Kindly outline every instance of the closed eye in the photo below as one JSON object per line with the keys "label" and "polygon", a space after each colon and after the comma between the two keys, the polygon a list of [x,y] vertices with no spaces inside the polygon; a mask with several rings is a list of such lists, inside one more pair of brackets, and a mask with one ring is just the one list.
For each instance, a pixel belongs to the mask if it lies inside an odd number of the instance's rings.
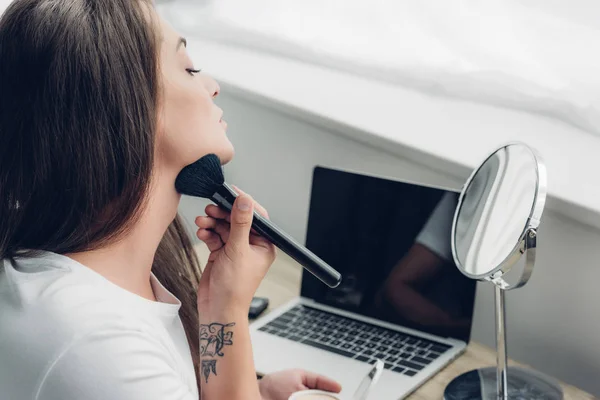
{"label": "closed eye", "polygon": [[185,70],[191,75],[194,76],[196,74],[201,72],[201,69],[192,69],[189,68]]}

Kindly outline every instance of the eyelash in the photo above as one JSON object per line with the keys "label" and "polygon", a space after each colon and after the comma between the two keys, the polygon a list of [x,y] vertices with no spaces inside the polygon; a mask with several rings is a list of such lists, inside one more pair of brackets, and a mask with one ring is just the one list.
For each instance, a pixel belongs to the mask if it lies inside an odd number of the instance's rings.
{"label": "eyelash", "polygon": [[192,69],[189,68],[185,70],[191,75],[194,76],[196,74],[201,72],[201,69]]}

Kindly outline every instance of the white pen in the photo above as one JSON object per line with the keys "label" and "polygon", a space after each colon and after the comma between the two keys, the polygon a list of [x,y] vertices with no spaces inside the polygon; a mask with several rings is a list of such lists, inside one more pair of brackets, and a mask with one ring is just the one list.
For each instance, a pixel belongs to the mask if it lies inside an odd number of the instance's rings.
{"label": "white pen", "polygon": [[377,360],[373,367],[365,377],[354,394],[351,400],[366,400],[369,393],[371,389],[377,382],[382,373],[384,368],[384,364],[382,360]]}

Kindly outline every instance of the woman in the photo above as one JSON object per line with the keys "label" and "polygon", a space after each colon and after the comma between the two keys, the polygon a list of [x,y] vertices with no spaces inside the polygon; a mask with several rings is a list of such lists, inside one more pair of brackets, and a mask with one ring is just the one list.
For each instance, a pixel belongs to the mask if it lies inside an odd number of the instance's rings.
{"label": "woman", "polygon": [[206,243],[212,253],[201,277],[197,259],[176,212],[180,198],[173,186],[179,170],[206,154],[215,152],[225,163],[234,156],[220,109],[212,102],[220,90],[216,82],[195,69],[185,51],[185,41],[155,13],[150,0],[15,0],[0,19],[0,256],[0,391],[3,399],[69,400],[74,399],[153,400],[244,400],[261,399],[284,400],[293,392],[310,386],[339,392],[339,384],[304,371],[283,371],[257,381],[252,359],[247,314],[251,298],[275,256],[274,246],[250,232],[253,207],[265,213],[247,194],[241,193],[230,216],[212,205],[206,208],[206,216],[196,218],[197,236]]}

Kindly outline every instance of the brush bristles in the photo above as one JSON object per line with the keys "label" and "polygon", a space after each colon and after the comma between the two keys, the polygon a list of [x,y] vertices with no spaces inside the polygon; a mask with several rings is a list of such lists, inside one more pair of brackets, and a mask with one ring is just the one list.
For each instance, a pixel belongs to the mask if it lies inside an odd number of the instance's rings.
{"label": "brush bristles", "polygon": [[223,172],[219,158],[215,154],[210,154],[203,157],[197,161],[185,167],[179,174],[176,179],[175,185],[176,189],[179,193],[196,197],[209,198],[214,195],[217,190],[224,184],[224,177]]}

